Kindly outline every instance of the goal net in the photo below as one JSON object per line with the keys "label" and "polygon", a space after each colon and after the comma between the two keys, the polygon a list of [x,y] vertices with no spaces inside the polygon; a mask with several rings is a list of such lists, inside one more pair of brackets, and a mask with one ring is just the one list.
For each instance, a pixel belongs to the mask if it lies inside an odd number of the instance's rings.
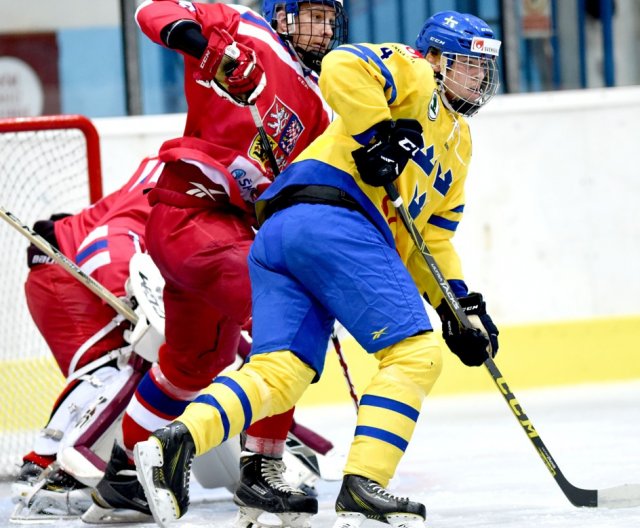
{"label": "goal net", "polygon": [[[51,214],[63,212],[74,213],[101,197],[100,145],[97,131],[87,118],[80,116],[49,116],[36,118],[0,119],[0,205],[12,213],[25,224],[31,226],[36,220],[49,218]],[[0,297],[2,301],[0,329],[0,479],[15,476],[21,464],[21,457],[32,449],[33,442],[46,422],[56,397],[63,386],[63,377],[28,312],[23,289],[28,271],[26,260],[27,239],[4,222],[0,222]]]}

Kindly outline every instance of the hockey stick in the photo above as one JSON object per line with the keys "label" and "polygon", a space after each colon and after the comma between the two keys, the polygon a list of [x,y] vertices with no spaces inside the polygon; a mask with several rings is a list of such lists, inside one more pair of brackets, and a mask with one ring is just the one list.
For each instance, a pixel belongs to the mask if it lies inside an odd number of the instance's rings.
{"label": "hockey stick", "polygon": [[[261,117],[255,104],[249,106],[253,120],[258,132],[262,146],[269,160],[275,178],[280,172],[275,155],[272,149],[267,135],[264,129]],[[349,372],[348,367],[343,355],[339,339],[334,329],[331,335],[331,340],[336,353],[353,402],[357,413],[359,408],[359,400]]]}
{"label": "hockey stick", "polygon": [[259,134],[262,147],[266,154],[274,176],[275,177],[279,176],[280,170],[275,155],[271,147],[269,139],[264,129],[261,117],[255,104],[248,105],[249,106],[253,120]]}
{"label": "hockey stick", "polygon": [[332,344],[337,355],[339,363],[342,369],[347,386],[357,414],[358,413],[359,407],[359,400],[353,383],[349,372],[347,363],[342,353],[341,345],[334,327],[331,336]]}
{"label": "hockey stick", "polygon": [[94,279],[82,271],[80,268],[46,240],[22,222],[13,214],[0,205],[0,217],[25,237],[39,249],[61,266],[69,273],[85,285],[90,290],[95,294],[102,299],[118,313],[133,324],[137,323],[138,317],[132,309],[120,299]]}
{"label": "hockey stick", "polygon": [[[575,486],[567,480],[513,393],[492,358],[487,358],[484,364],[503,397],[549,471],[567,498],[574,506],[583,507],[598,507],[617,508],[634,507],[640,505],[640,484],[629,484],[597,490],[582,489]],[[385,189],[396,210],[400,215],[405,226],[443,293],[444,298],[462,327],[469,329],[474,328],[467,317],[438,266],[434,258],[429,251],[424,240],[408,212],[400,195],[394,183],[385,185]]]}

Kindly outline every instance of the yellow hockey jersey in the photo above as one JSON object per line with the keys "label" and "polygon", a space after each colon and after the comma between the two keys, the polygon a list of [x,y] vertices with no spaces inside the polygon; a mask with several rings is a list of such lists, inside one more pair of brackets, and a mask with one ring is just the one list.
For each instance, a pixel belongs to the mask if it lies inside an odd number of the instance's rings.
{"label": "yellow hockey jersey", "polygon": [[395,42],[377,45],[367,44],[344,45],[329,53],[323,61],[320,85],[324,98],[339,116],[322,135],[306,148],[263,195],[257,205],[258,217],[269,200],[291,185],[328,185],[341,188],[356,199],[389,241],[393,243],[421,292],[426,294],[433,306],[439,306],[442,294],[410,236],[382,187],[373,187],[361,181],[351,153],[368,142],[371,136],[370,129],[382,120],[405,118],[417,119],[422,124],[425,146],[409,163],[395,183],[410,213],[444,275],[450,281],[463,281],[460,262],[451,242],[464,208],[464,184],[471,155],[471,142],[468,123],[443,105],[430,63],[410,47]]}

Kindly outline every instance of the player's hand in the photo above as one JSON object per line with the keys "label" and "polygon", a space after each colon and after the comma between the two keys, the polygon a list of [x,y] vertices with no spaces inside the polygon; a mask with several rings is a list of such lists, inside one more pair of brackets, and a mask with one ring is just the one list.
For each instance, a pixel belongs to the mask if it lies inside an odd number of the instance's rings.
{"label": "player's hand", "polygon": [[395,181],[405,168],[408,162],[424,145],[422,134],[422,125],[415,119],[399,119],[395,121],[384,121],[376,125],[376,133],[371,143],[354,151],[352,155],[361,178],[364,182],[372,186],[383,186]]}
{"label": "player's hand", "polygon": [[214,28],[209,39],[208,45],[201,59],[199,72],[196,73],[196,82],[204,86],[212,88],[220,96],[237,104],[244,105],[254,104],[256,100],[266,85],[266,77],[254,51],[242,44],[235,41],[227,31]]}
{"label": "player's hand", "polygon": [[474,329],[462,328],[444,299],[436,310],[442,321],[443,336],[450,350],[459,357],[466,366],[481,366],[488,357],[495,357],[498,350],[498,337],[499,331],[486,311],[486,305],[481,294],[472,292],[467,296],[458,299],[460,306],[468,318]]}

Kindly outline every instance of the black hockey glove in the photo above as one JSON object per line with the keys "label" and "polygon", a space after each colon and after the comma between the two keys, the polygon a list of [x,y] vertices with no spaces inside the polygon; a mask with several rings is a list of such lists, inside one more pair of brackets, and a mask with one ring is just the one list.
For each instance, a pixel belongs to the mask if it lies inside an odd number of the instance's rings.
{"label": "black hockey glove", "polygon": [[376,133],[371,143],[354,151],[352,155],[362,180],[369,185],[379,187],[393,182],[402,173],[408,162],[424,145],[422,134],[422,125],[415,119],[399,119],[395,121],[384,121],[376,125]]}
{"label": "black hockey glove", "polygon": [[436,310],[442,321],[443,337],[450,350],[459,357],[466,366],[481,366],[490,354],[493,358],[498,352],[498,337],[499,331],[486,311],[486,305],[481,294],[472,292],[467,296],[458,299],[460,305],[470,322],[476,328],[472,329],[462,328],[444,299]]}

